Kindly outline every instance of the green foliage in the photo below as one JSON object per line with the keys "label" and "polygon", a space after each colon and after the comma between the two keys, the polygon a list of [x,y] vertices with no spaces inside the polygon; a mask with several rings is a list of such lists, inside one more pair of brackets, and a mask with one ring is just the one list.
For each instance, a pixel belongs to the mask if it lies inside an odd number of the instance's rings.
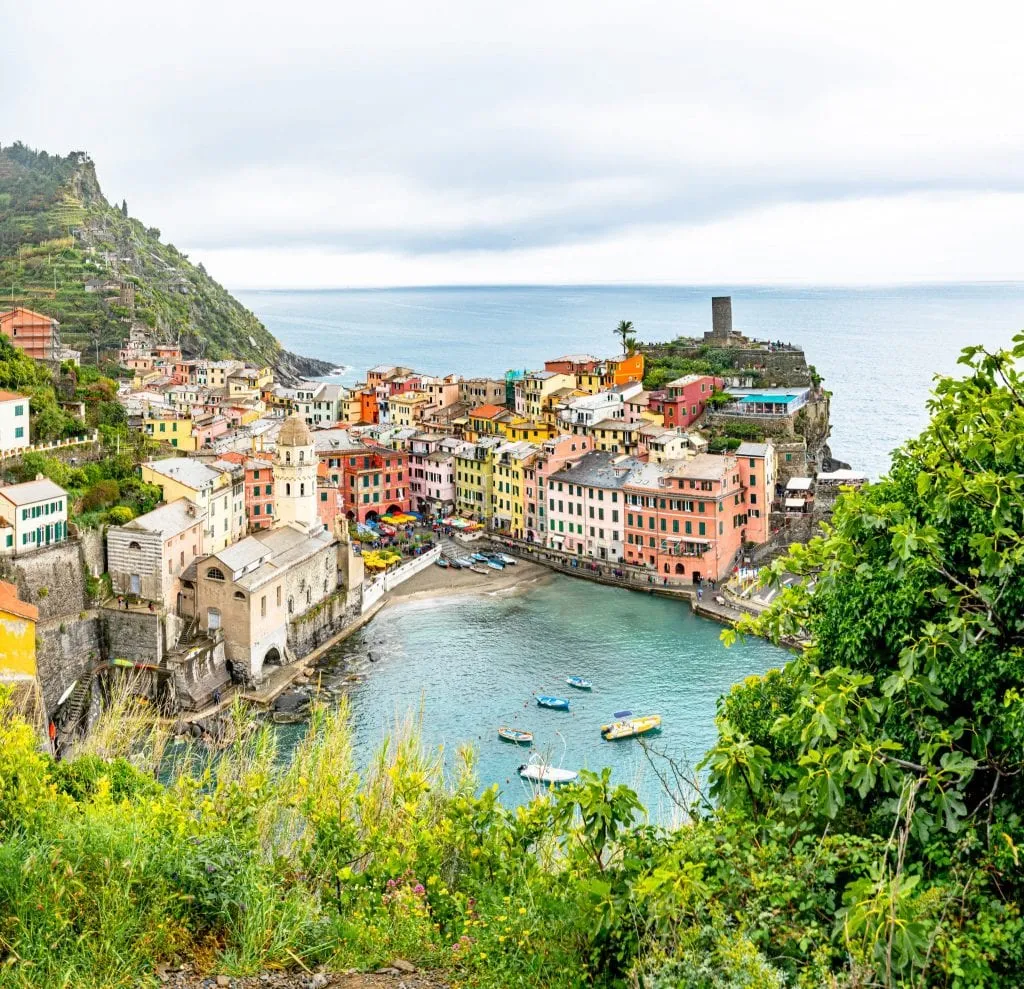
{"label": "green foliage", "polygon": [[[83,351],[83,360],[110,355],[123,343],[127,321],[133,318],[180,340],[187,347],[210,358],[243,357],[270,364],[280,352],[279,344],[253,314],[240,305],[228,292],[173,247],[160,241],[160,231],[135,220],[103,198],[91,159],[79,151],[62,158],[16,144],[0,150],[0,284],[13,289],[18,303],[59,319],[64,342]],[[85,292],[85,283],[89,278],[131,280],[135,286],[135,312],[100,292]],[[105,252],[118,260],[104,258]]]}
{"label": "green foliage", "polygon": [[106,521],[112,525],[123,525],[131,521],[134,517],[134,513],[130,507],[123,505],[119,505],[110,509],[106,514]]}
{"label": "green foliage", "polygon": [[120,487],[115,479],[107,479],[98,481],[90,487],[81,500],[82,510],[86,512],[109,506],[117,502],[120,496]]}

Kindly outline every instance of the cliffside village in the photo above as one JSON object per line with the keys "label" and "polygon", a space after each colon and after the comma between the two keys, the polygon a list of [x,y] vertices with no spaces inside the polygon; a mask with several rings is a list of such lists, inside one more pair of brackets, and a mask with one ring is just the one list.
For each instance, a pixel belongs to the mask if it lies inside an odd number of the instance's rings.
{"label": "cliffside village", "polygon": [[[46,664],[34,654],[42,604],[31,578],[33,560],[79,538],[69,523],[68,493],[46,477],[0,488],[0,556],[21,571],[16,583],[0,583],[0,676],[44,678],[47,714],[90,702],[81,684],[88,674],[61,652],[87,650],[96,662],[122,661],[165,677],[178,707],[199,709],[232,680],[259,685],[273,668],[296,662],[358,620],[381,597],[389,576],[363,568],[362,548],[389,542],[396,532],[448,533],[544,547],[552,556],[640,571],[667,588],[725,580],[778,534],[781,518],[812,515],[816,495],[864,479],[851,470],[822,471],[797,424],[828,401],[812,381],[783,387],[761,387],[745,376],[685,375],[657,391],[645,391],[643,354],[604,358],[581,354],[553,357],[541,369],[510,371],[500,378],[437,377],[402,366],[378,365],[352,386],[310,380],[290,387],[275,383],[272,369],[238,361],[189,359],[174,345],[155,342],[135,328],[118,357],[125,374],[118,393],[131,425],[161,444],[161,453],[140,465],[141,479],[161,489],[161,506],[124,524],[109,526],[87,560],[88,577],[108,574],[115,599],[80,620],[98,624],[77,646],[66,644],[67,622],[42,637],[51,647]],[[0,396],[0,450],[6,459],[30,448],[27,397],[3,392]],[[746,361],[777,352],[781,345],[749,340],[732,330],[729,299],[714,299],[709,345],[743,349]],[[764,438],[710,453],[706,427],[711,421],[755,424]],[[19,347],[18,326],[37,325],[47,318],[20,309],[0,316],[0,329]],[[400,566],[430,562],[421,541]]]}

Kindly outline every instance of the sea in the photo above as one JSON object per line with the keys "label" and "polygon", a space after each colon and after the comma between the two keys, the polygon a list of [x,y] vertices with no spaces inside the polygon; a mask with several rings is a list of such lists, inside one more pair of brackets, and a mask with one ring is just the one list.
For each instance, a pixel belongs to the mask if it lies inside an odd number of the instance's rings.
{"label": "sea", "polygon": [[[448,770],[454,774],[459,747],[472,745],[480,785],[498,784],[504,803],[518,804],[532,794],[515,772],[527,752],[497,740],[496,729],[501,723],[534,731],[537,751],[565,768],[612,768],[614,780],[634,786],[656,822],[678,821],[683,813],[662,780],[687,778],[714,738],[718,698],[744,678],[787,662],[788,652],[756,638],[725,648],[719,625],[692,615],[688,605],[554,575],[529,590],[399,602],[326,655],[327,677],[338,683],[355,670],[361,678],[351,689],[356,754],[363,765],[408,716],[418,720],[425,743],[441,752]],[[352,383],[377,363],[404,364],[426,372],[497,376],[512,368],[539,368],[545,359],[567,353],[614,354],[613,328],[624,318],[633,322],[640,340],[656,342],[710,329],[711,295],[732,294],[734,327],[749,336],[802,344],[832,394],[832,454],[878,479],[888,469],[891,451],[923,428],[934,375],[956,373],[959,350],[971,344],[1005,348],[1024,324],[1024,283],[869,288],[589,287],[458,287],[336,291],[235,292],[291,351],[328,360],[340,368],[335,380]],[[652,758],[634,741],[604,742],[598,730],[618,710],[662,713],[664,725]],[[538,709],[532,696],[543,691],[572,697],[568,714]],[[568,674],[583,674],[595,683],[591,695],[573,691],[564,684]],[[279,730],[286,749],[304,729],[287,725]]]}

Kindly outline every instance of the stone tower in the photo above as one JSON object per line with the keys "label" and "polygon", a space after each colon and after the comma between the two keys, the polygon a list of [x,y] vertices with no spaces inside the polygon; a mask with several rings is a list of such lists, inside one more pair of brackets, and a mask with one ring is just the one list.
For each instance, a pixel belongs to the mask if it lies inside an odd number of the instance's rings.
{"label": "stone tower", "polygon": [[278,436],[273,466],[275,511],[278,524],[295,523],[310,531],[320,526],[317,508],[317,461],[312,435],[307,425],[298,413],[294,413],[285,420]]}

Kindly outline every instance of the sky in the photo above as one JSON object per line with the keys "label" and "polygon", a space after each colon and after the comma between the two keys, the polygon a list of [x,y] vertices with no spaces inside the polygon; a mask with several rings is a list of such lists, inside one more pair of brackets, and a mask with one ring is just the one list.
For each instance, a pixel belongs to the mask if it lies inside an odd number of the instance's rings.
{"label": "sky", "polygon": [[523,0],[514,3],[309,0],[295,4],[182,0],[170,6],[90,0],[87,17],[72,0],[30,4],[0,0],[0,144],[18,140],[56,153],[85,149],[94,157],[103,190],[233,289],[453,284],[774,283],[846,284],[1019,278],[1024,268],[1024,84],[1018,40],[1024,14],[1004,3],[822,2]]}

